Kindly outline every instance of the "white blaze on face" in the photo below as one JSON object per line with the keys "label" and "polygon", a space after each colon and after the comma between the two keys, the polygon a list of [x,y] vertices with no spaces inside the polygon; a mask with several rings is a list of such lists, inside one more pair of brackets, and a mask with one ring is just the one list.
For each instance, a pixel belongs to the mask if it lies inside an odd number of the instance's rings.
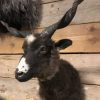
{"label": "white blaze on face", "polygon": [[19,63],[17,67],[19,73],[20,72],[27,73],[29,69],[29,66],[26,62],[26,60],[23,56]]}
{"label": "white blaze on face", "polygon": [[26,38],[27,43],[30,44],[34,41],[35,41],[36,37],[31,34],[32,35],[28,35]]}

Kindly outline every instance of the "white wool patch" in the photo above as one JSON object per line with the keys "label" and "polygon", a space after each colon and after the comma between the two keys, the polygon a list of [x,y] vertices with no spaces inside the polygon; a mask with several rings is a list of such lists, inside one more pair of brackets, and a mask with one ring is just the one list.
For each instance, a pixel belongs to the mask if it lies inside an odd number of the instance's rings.
{"label": "white wool patch", "polygon": [[36,37],[31,34],[32,35],[28,35],[26,38],[27,43],[30,44],[35,41]]}
{"label": "white wool patch", "polygon": [[27,73],[29,69],[29,65],[26,63],[26,59],[23,57],[20,61],[17,67],[19,73],[20,72]]}

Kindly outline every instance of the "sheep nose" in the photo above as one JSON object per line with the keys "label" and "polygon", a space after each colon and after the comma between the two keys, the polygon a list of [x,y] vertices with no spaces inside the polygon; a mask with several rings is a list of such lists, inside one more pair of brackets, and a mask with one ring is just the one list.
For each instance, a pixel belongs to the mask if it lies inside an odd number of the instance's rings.
{"label": "sheep nose", "polygon": [[28,64],[26,62],[26,58],[23,57],[23,59],[22,57],[17,67],[17,73],[19,71],[20,72],[27,73],[29,69],[30,69]]}
{"label": "sheep nose", "polygon": [[21,76],[25,73],[21,72],[17,72],[18,77],[19,76]]}
{"label": "sheep nose", "polygon": [[23,72],[18,70],[18,68],[16,70],[16,74],[19,76],[21,76],[25,73]]}

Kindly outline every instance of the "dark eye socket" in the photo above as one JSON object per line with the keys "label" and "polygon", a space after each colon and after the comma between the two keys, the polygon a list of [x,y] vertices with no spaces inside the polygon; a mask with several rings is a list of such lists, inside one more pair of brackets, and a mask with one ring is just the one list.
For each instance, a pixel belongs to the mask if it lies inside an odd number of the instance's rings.
{"label": "dark eye socket", "polygon": [[25,54],[26,52],[27,54],[27,49],[23,49]]}
{"label": "dark eye socket", "polygon": [[41,46],[40,49],[40,53],[42,54],[46,54],[47,52],[47,50],[45,46]]}
{"label": "dark eye socket", "polygon": [[23,48],[23,50],[25,54],[30,51],[30,47],[25,47],[27,48]]}

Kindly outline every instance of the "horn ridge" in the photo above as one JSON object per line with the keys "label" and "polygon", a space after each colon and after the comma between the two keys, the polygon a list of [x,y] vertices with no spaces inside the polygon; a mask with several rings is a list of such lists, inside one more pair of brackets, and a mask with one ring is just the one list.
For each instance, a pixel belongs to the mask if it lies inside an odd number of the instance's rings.
{"label": "horn ridge", "polygon": [[76,13],[78,5],[83,1],[85,0],[75,0],[72,6],[66,13],[62,18],[61,20],[54,24],[49,26],[50,27],[47,27],[43,32],[42,30],[41,36],[51,38],[54,33],[57,29],[60,29],[65,27],[68,26],[74,17]]}
{"label": "horn ridge", "polygon": [[78,5],[84,1],[85,0],[75,0],[73,4],[73,5],[76,4]]}
{"label": "horn ridge", "polygon": [[26,32],[21,32],[14,28],[9,26],[6,22],[2,21],[0,21],[0,22],[7,30],[9,32],[13,35],[14,35],[18,37],[25,37],[30,34],[32,33]]}
{"label": "horn ridge", "polygon": [[83,1],[85,0],[75,0],[72,6],[73,7],[69,9],[64,16],[60,21],[58,27],[58,29],[64,28],[65,27],[70,24],[70,23],[74,17],[76,13],[78,5]]}

